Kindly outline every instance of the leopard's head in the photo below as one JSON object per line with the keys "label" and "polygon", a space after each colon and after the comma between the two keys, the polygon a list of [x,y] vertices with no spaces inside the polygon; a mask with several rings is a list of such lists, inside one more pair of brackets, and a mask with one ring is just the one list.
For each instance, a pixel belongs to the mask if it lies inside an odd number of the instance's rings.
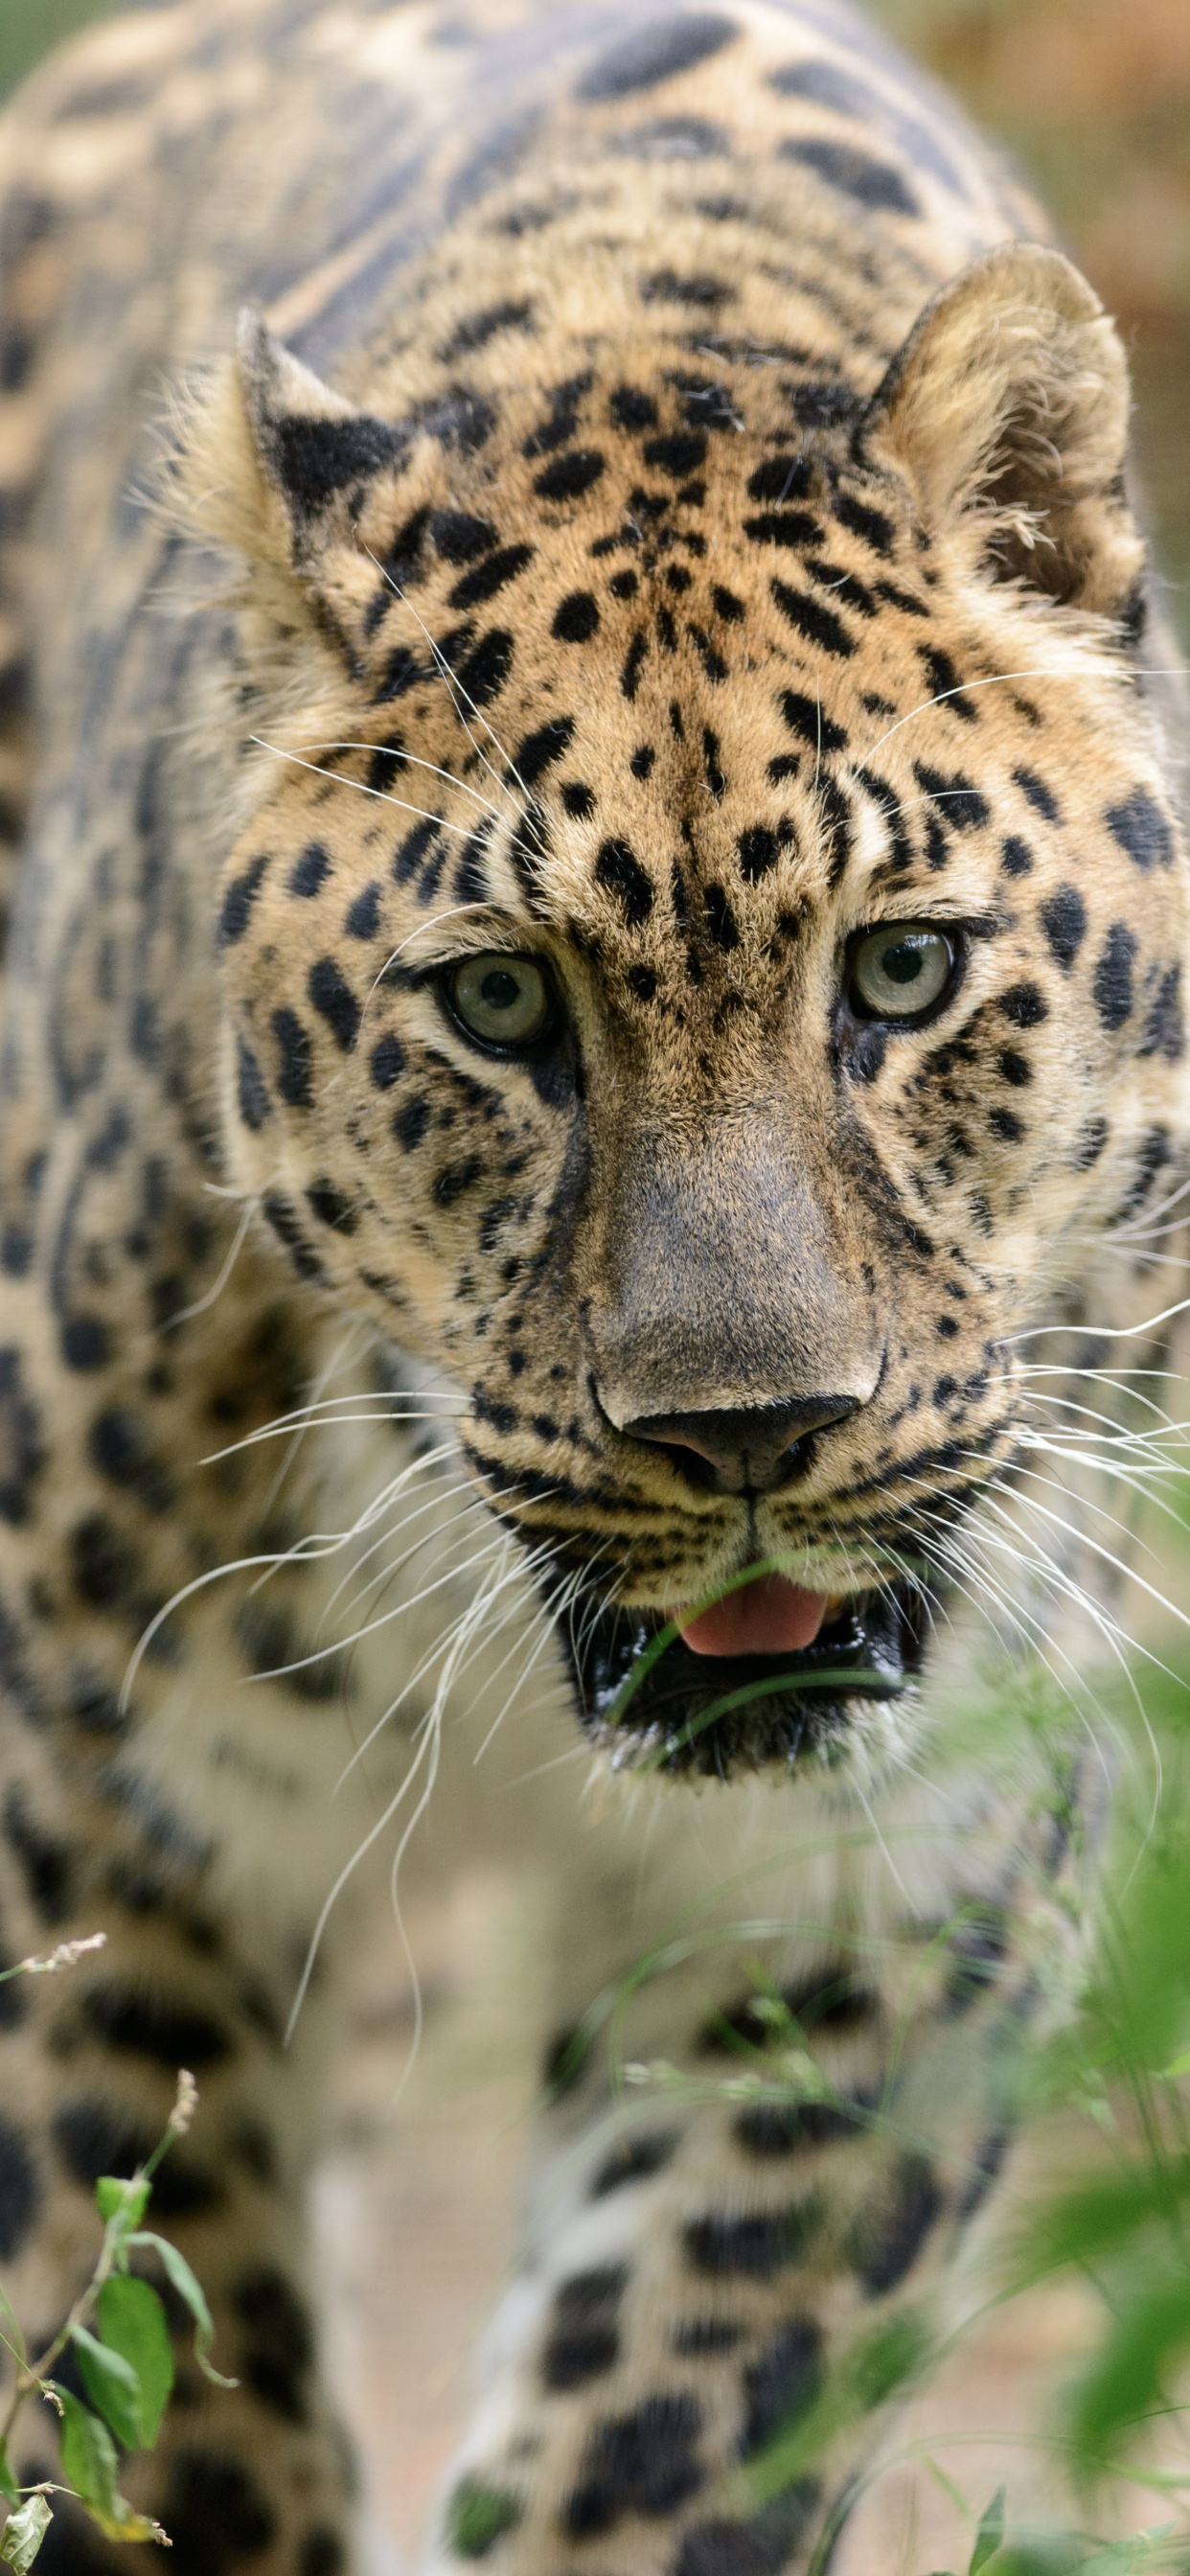
{"label": "leopard's head", "polygon": [[1143,553],[1123,490],[1128,385],[1118,339],[1090,290],[1058,254],[1017,245],[990,254],[932,301],[876,390],[820,382],[726,342],[692,357],[688,315],[654,311],[599,338],[525,340],[510,307],[417,371],[390,356],[354,402],[330,392],[249,319],[237,369],[213,395],[200,444],[219,529],[251,559],[243,606],[247,813],[217,896],[231,1167],[313,1287],[446,1371],[463,1394],[468,1469],[571,1617],[583,1720],[630,1754],[721,1772],[840,1743],[868,1699],[895,1698],[926,1650],[931,1596],[961,1560],[963,1517],[991,1479],[1010,1480],[1027,1414],[1021,1337],[1084,1306],[1099,1247],[1167,1184],[1187,1127],[1180,992],[1187,877],[1158,731],[1136,668]]}

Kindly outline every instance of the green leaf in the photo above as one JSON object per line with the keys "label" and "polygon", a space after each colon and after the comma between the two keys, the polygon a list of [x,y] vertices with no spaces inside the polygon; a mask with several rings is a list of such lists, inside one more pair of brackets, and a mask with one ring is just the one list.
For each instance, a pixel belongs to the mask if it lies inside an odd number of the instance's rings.
{"label": "green leaf", "polygon": [[237,2387],[238,2381],[223,2376],[210,2363],[207,2356],[214,2337],[213,2321],[202,2288],[186,2260],[172,2243],[152,2232],[144,2231],[129,2239],[130,2246],[152,2248],[158,2253],[171,2283],[188,2307],[195,2324],[195,2356],[204,2374],[213,2384],[229,2389]]}
{"label": "green leaf", "polygon": [[117,2489],[118,2463],[114,2444],[106,2425],[57,2383],[50,2382],[62,2410],[61,2451],[63,2475],[108,2538],[120,2541],[157,2539],[160,2527],[136,2513]]}
{"label": "green leaf", "polygon": [[14,2568],[17,2576],[27,2576],[34,2563],[52,2518],[51,2509],[45,2494],[34,2492],[10,2514],[0,2537],[0,2560]]}
{"label": "green leaf", "polygon": [[74,2326],[71,2336],[88,2396],[126,2451],[140,2448],[141,2392],[137,2371],[121,2353],[109,2349],[81,2325]]}
{"label": "green leaf", "polygon": [[122,2216],[129,2228],[138,2226],[148,2204],[152,2186],[140,2178],[120,2178],[105,2176],[98,2179],[95,2186],[95,2195],[99,2212],[106,2225]]}
{"label": "green leaf", "polygon": [[166,2317],[160,2298],[148,2283],[130,2274],[110,2275],[99,2294],[98,2319],[103,2345],[131,2366],[139,2385],[139,2446],[150,2450],[155,2444],[174,2379],[174,2363]]}
{"label": "green leaf", "polygon": [[980,2576],[980,2571],[1003,2542],[1005,2526],[1006,2490],[1002,2485],[992,2498],[979,2523],[969,2565],[968,2576]]}
{"label": "green leaf", "polygon": [[12,2471],[5,2445],[0,2441],[0,2494],[10,2506],[17,2507],[21,2500],[21,2492]]}

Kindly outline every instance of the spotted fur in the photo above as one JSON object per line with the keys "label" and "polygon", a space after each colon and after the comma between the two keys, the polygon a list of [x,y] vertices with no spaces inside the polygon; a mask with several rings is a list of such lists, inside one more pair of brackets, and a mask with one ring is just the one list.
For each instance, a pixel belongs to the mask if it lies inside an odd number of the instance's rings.
{"label": "spotted fur", "polygon": [[[32,2336],[61,2318],[94,2250],[91,2186],[156,2135],[179,2063],[201,2078],[201,2121],[160,2174],[159,2209],[211,2286],[234,2399],[185,2382],[159,2460],[129,2476],[173,2534],[175,2576],[338,2576],[354,2550],[345,2446],[318,2379],[300,2221],[359,1918],[327,1898],[392,1799],[395,1836],[434,1789],[435,1872],[483,1835],[557,1881],[546,2125],[554,2172],[426,2567],[486,2558],[511,2576],[774,2576],[803,2562],[847,2488],[864,2420],[760,2503],[740,2472],[809,2415],[830,2371],[873,2322],[914,2321],[1007,2152],[994,2071],[1036,1997],[1035,1952],[1067,1907],[1078,1768],[962,1728],[991,1651],[963,1585],[980,1525],[1000,1658],[1045,1615],[1067,1654],[1110,1612],[1095,1531],[1042,1567],[1021,1468],[1030,1334],[1143,1321],[1161,1301],[1137,1247],[1185,1169],[1185,862],[1174,787],[1182,701],[1126,486],[1127,374],[1115,330],[1012,179],[871,30],[832,7],[565,8],[209,0],[121,20],[56,59],[25,92],[0,138],[1,822],[22,851],[3,1038],[0,1650],[5,1694],[0,1941],[10,1957],[102,1926],[108,1948],[70,1981],[0,1989],[0,2261]],[[630,1633],[770,1557],[838,1605],[908,1600],[917,1676],[898,1699],[851,1689],[677,1729],[584,1697],[583,1646],[612,1612]],[[864,931],[897,919],[946,932],[955,969],[928,1025],[857,1009],[849,962]],[[516,1057],[477,1045],[449,1000],[457,962],[489,951],[535,958],[556,995],[548,1033]],[[771,1480],[693,1471],[716,1420],[754,1424],[777,1406],[799,1427]],[[785,2010],[819,2076],[799,2106],[767,2057]],[[89,2576],[108,2556],[64,2516],[42,2563]],[[595,1750],[594,1808],[575,1798],[576,1713]],[[762,1888],[745,1957],[738,1958],[739,1870]],[[622,2064],[671,2069],[624,2114]],[[315,1932],[319,1962],[286,2050],[294,1994]],[[962,2019],[968,2082],[942,2081]],[[719,1774],[701,1801],[661,1771]],[[666,1960],[611,2006],[634,1960]]]}

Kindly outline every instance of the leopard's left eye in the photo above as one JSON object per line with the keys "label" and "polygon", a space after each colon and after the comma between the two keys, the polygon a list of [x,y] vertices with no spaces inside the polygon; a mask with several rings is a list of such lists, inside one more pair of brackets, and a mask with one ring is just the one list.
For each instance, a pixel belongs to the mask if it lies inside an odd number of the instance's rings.
{"label": "leopard's left eye", "polygon": [[931,924],[891,922],[862,934],[851,952],[848,998],[858,1016],[906,1023],[924,1019],[944,1002],[955,981],[960,960],[958,941]]}
{"label": "leopard's left eye", "polygon": [[468,1034],[485,1046],[515,1052],[530,1048],[544,1036],[555,1016],[554,994],[544,967],[532,957],[503,952],[482,952],[458,962],[447,978],[447,991],[454,1014]]}

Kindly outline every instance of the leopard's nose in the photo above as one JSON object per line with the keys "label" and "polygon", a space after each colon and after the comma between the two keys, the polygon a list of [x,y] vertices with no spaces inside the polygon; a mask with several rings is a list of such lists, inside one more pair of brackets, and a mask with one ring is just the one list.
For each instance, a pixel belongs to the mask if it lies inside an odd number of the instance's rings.
{"label": "leopard's nose", "polygon": [[619,1425],[623,1435],[663,1449],[689,1483],[699,1489],[729,1494],[767,1493],[792,1480],[805,1464],[810,1434],[844,1420],[858,1409],[862,1399],[853,1394],[815,1394],[750,1408],[681,1412],[628,1419]]}

